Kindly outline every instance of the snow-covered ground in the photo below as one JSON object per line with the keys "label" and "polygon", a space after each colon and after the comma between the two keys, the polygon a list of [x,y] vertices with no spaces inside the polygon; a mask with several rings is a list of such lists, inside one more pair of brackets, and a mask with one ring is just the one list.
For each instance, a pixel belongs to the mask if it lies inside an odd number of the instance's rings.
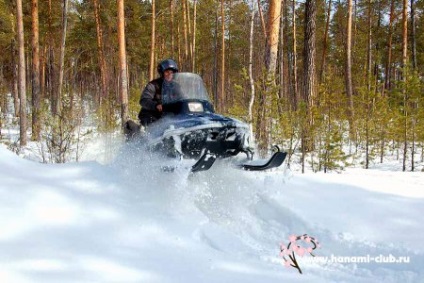
{"label": "snow-covered ground", "polygon": [[[424,230],[421,219],[424,212],[424,173],[398,172],[386,169],[349,169],[340,174],[298,174],[282,169],[265,173],[244,172],[222,164],[215,165],[210,171],[191,175],[184,168],[172,173],[162,173],[145,154],[124,151],[110,163],[102,164],[92,161],[54,165],[38,163],[19,158],[0,144],[0,282],[220,282],[424,282]],[[306,233],[317,238],[322,246],[313,252],[320,261],[310,262],[311,256],[297,256],[303,275],[293,268],[284,267],[284,261],[280,256],[280,244],[289,242],[289,235],[301,235]],[[399,263],[389,262],[400,259],[408,262]],[[351,263],[366,258],[368,262]]]}

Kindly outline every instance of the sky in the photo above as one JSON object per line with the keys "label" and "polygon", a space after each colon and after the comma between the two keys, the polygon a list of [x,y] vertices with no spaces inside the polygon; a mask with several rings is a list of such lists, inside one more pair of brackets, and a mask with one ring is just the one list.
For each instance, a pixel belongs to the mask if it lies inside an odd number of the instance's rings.
{"label": "sky", "polygon": [[[351,168],[339,173],[313,173],[301,174],[283,167],[269,172],[247,172],[236,169],[226,162],[218,161],[211,170],[192,175],[184,165],[173,173],[160,172],[160,162],[145,153],[118,146],[114,156],[106,162],[97,158],[78,163],[56,164],[42,164],[19,157],[0,144],[0,282],[387,282],[423,282],[424,244],[421,239],[424,229],[420,220],[424,210],[424,178],[422,172],[398,172],[397,160],[369,169]],[[303,256],[295,253],[302,275],[296,268],[284,266],[285,261],[280,254],[281,247],[287,247],[291,236],[308,234],[319,241],[320,247],[313,251],[314,258],[306,252]],[[87,148],[86,155],[103,152],[101,143]],[[303,239],[292,243],[308,249],[312,245]]]}

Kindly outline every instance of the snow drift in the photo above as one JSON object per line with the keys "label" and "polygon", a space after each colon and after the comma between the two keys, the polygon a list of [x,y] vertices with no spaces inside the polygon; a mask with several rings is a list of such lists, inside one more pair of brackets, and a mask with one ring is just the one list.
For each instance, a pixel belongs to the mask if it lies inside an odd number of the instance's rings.
{"label": "snow drift", "polygon": [[[400,173],[391,171],[352,169],[342,174],[297,175],[285,170],[263,173],[244,172],[219,163],[209,171],[193,175],[184,167],[170,174],[159,171],[155,158],[141,152],[124,151],[110,164],[104,165],[94,162],[53,165],[41,164],[21,159],[0,146],[0,282],[282,282],[423,282],[424,245],[421,239],[424,230],[419,220],[424,211],[423,173]],[[320,257],[390,256],[409,256],[409,263],[379,263],[309,262],[304,258],[297,257],[304,273],[300,275],[295,268],[284,268],[279,248],[291,236],[305,233],[317,237],[323,246],[314,253]]]}

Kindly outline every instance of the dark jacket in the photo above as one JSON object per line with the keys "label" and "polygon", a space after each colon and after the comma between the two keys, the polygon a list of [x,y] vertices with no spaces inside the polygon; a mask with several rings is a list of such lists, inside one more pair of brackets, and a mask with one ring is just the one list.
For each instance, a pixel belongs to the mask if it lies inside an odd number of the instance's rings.
{"label": "dark jacket", "polygon": [[162,113],[157,110],[156,106],[162,103],[162,90],[163,78],[159,78],[154,80],[153,80],[147,84],[143,91],[139,102],[142,108],[138,116],[142,125],[145,126],[157,120],[161,117]]}

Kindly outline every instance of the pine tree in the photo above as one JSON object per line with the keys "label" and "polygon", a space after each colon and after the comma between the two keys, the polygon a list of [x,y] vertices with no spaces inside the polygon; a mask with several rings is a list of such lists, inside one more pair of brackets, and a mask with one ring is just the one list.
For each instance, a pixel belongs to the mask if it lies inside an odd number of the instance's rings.
{"label": "pine tree", "polygon": [[27,113],[26,106],[27,108],[26,91],[26,78],[25,57],[24,34],[23,17],[22,4],[22,0],[17,0],[17,25],[18,47],[19,59],[18,70],[19,78],[18,83],[20,103],[20,146],[26,146],[27,142]]}

